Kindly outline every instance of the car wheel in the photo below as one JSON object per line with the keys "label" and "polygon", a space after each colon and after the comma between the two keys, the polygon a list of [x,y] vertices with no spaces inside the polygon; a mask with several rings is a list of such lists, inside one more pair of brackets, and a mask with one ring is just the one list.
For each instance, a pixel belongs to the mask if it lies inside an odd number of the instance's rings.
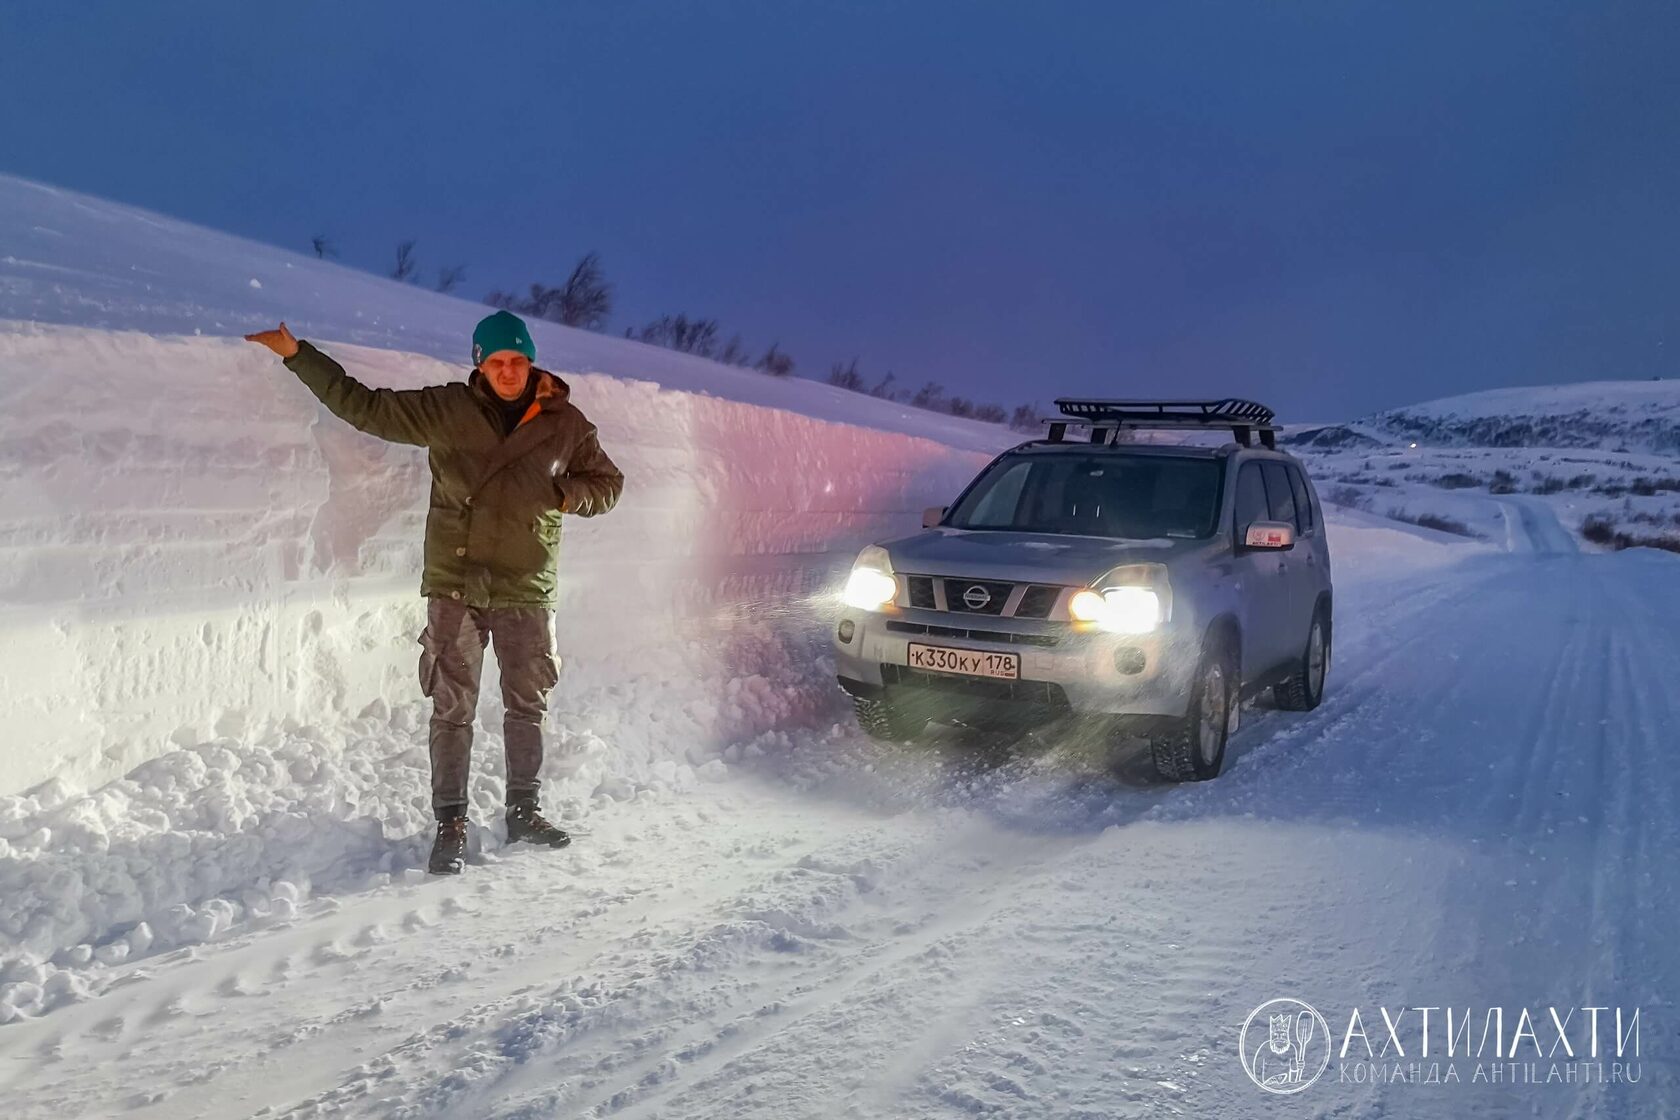
{"label": "car wheel", "polygon": [[1151,752],[1156,770],[1161,777],[1176,782],[1207,780],[1217,776],[1222,768],[1232,720],[1232,713],[1238,701],[1240,687],[1233,659],[1219,646],[1211,646],[1204,654],[1193,682],[1186,713],[1168,732],[1151,740]]}
{"label": "car wheel", "polygon": [[1277,708],[1293,711],[1308,711],[1317,708],[1322,700],[1330,658],[1330,641],[1324,613],[1321,609],[1315,613],[1306,644],[1299,663],[1289,678],[1273,687],[1273,698]]}
{"label": "car wheel", "polygon": [[930,719],[907,712],[889,698],[871,698],[853,697],[854,708],[859,726],[870,738],[884,742],[906,742],[919,736],[927,727]]}

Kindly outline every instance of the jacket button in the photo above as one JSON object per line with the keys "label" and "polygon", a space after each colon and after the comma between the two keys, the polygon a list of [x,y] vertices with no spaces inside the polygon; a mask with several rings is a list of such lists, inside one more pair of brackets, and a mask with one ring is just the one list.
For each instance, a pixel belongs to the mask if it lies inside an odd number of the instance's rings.
{"label": "jacket button", "polygon": [[461,598],[461,592],[457,590],[451,592],[451,598],[458,600]]}
{"label": "jacket button", "polygon": [[463,546],[464,547],[458,547],[455,551],[456,556],[465,556],[467,549]]}
{"label": "jacket button", "polygon": [[465,505],[470,507],[473,503],[473,499],[472,496],[468,496],[465,500]]}

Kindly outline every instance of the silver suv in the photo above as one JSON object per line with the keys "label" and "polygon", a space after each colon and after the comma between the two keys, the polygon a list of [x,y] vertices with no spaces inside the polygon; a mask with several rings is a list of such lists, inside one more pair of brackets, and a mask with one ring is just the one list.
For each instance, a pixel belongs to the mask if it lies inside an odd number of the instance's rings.
{"label": "silver suv", "polygon": [[[926,511],[923,532],[863,549],[848,579],[835,637],[839,684],[853,698],[861,728],[877,738],[900,741],[917,736],[932,720],[986,727],[1079,714],[1113,716],[1121,731],[1148,738],[1155,768],[1170,781],[1206,780],[1219,774],[1242,699],[1269,687],[1279,708],[1309,711],[1321,702],[1332,641],[1332,586],[1326,529],[1314,487],[1298,459],[1277,449],[1272,411],[1248,401],[1056,401],[1064,416],[1050,422],[1047,438],[1024,443],[997,457],[949,507]],[[1219,447],[1130,442],[1124,434],[1137,429],[1229,430],[1236,439]]]}

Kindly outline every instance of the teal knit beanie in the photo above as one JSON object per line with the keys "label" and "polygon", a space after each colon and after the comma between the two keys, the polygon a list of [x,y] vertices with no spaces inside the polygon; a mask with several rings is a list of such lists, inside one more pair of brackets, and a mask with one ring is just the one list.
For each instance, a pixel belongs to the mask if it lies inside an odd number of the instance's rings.
{"label": "teal knit beanie", "polygon": [[526,324],[522,319],[508,311],[502,310],[480,320],[473,333],[473,362],[476,367],[484,358],[499,351],[510,350],[521,353],[534,362],[536,358],[536,348]]}

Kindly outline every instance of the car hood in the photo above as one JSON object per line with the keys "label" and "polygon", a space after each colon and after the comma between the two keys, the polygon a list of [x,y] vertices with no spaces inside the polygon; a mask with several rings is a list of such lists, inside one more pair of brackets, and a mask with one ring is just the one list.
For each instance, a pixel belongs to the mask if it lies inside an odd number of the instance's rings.
{"label": "car hood", "polygon": [[1209,548],[1211,541],[1170,539],[1126,540],[1056,534],[1042,534],[1001,531],[974,531],[940,527],[884,544],[896,572],[1067,585],[1086,585],[1117,565],[1129,563],[1170,563],[1180,555]]}

